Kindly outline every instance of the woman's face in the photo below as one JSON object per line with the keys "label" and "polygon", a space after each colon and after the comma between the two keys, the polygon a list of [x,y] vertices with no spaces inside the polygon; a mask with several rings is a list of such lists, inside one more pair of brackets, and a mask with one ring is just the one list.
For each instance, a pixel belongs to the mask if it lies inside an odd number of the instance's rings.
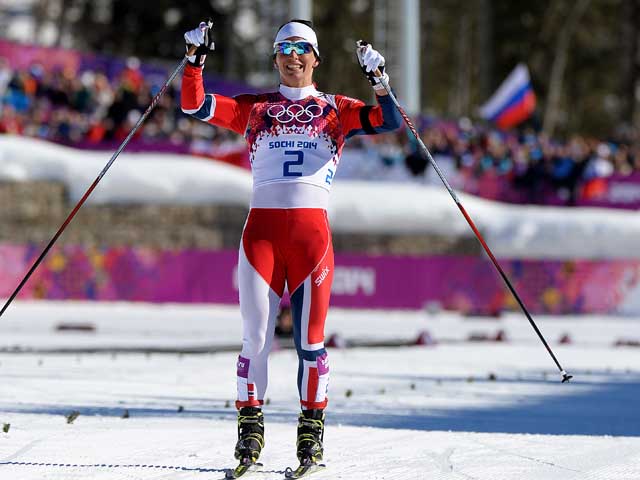
{"label": "woman's face", "polygon": [[[275,64],[279,71],[281,83],[287,86],[299,88],[312,85],[313,69],[319,64],[312,49],[309,53],[297,53],[293,48],[289,54],[282,53],[280,52],[276,53]],[[295,42],[305,42],[299,37],[290,37],[286,41]]]}

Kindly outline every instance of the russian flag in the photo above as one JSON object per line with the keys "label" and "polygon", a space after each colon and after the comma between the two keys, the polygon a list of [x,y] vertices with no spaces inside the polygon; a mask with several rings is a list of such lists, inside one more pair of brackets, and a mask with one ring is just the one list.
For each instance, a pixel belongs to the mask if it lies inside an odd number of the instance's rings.
{"label": "russian flag", "polygon": [[535,109],[536,103],[536,98],[532,88],[528,67],[524,64],[518,64],[515,68],[503,82],[498,89],[486,103],[480,107],[480,115],[484,118],[495,123],[500,129],[508,129],[520,123],[530,117]]}

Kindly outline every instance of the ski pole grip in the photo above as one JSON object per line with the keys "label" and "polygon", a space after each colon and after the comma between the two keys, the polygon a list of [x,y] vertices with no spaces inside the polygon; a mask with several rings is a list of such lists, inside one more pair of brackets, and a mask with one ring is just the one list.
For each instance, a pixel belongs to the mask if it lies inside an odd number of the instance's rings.
{"label": "ski pole grip", "polygon": [[[207,21],[208,22],[201,22],[199,26],[202,29],[208,29],[210,30],[213,26],[213,20],[209,17]],[[185,55],[187,57],[195,55],[198,46],[194,45],[192,45],[188,50]]]}
{"label": "ski pole grip", "polygon": [[197,51],[198,46],[194,45],[192,45],[188,50],[186,54],[184,55],[187,57],[194,55],[195,55],[196,49]]}
{"label": "ski pole grip", "polygon": [[[364,40],[357,40],[356,43],[357,48],[360,50],[364,49],[365,47],[369,45],[369,42],[368,42]],[[378,70],[380,69],[376,69],[373,73],[375,77],[381,77],[384,75]]]}

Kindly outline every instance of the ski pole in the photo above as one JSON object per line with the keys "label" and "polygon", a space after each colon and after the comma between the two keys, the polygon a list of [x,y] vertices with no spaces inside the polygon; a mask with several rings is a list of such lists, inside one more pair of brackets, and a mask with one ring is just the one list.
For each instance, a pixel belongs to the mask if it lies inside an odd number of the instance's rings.
{"label": "ski pole", "polygon": [[[456,194],[452,188],[427,148],[422,141],[417,131],[406,113],[399,103],[392,91],[388,83],[383,77],[379,70],[376,70],[375,74],[378,78],[410,130],[416,139],[420,147],[427,157],[429,161],[473,231],[475,235],[501,276],[543,344],[558,368],[562,376],[562,383],[567,382],[572,378],[562,367],[518,294],[477,228]],[[359,41],[358,47],[362,46]]]}
{"label": "ski pole", "polygon": [[170,75],[161,89],[155,96],[146,110],[139,119],[127,136],[80,200],[75,206],[64,222],[36,260],[4,305],[0,311],[0,318],[18,294],[36,269],[71,221],[101,180],[119,155],[156,105],[178,73],[182,70],[188,61],[187,57],[195,54],[196,46],[191,46],[185,56]]}

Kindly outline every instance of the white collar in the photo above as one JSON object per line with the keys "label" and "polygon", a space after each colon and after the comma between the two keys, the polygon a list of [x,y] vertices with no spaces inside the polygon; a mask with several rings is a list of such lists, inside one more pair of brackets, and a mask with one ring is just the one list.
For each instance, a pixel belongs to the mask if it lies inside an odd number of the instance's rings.
{"label": "white collar", "polygon": [[291,87],[281,84],[280,84],[279,88],[279,92],[288,99],[294,101],[303,99],[309,96],[318,96],[319,94],[318,90],[312,85],[300,88],[296,87]]}

